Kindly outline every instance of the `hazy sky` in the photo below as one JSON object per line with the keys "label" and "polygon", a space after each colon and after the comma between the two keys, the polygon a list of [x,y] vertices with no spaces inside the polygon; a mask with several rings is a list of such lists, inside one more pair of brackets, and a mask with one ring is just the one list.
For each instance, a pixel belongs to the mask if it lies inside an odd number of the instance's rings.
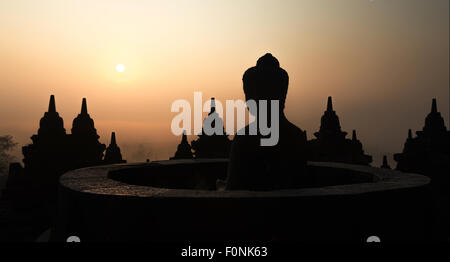
{"label": "hazy sky", "polygon": [[[422,128],[433,97],[438,98],[438,106],[448,126],[449,98],[449,0],[272,0],[177,1],[53,0],[32,1],[18,0],[0,0],[0,134],[12,134],[21,145],[32,142],[28,137],[37,132],[39,120],[47,109],[50,94],[55,94],[57,109],[64,120],[66,130],[70,132],[73,118],[79,113],[82,98],[87,97],[89,111],[103,143],[108,143],[110,131],[116,131],[118,140],[126,159],[143,160],[141,155],[150,152],[151,159],[165,159],[174,153],[179,139],[170,133],[170,122],[176,114],[170,111],[171,103],[178,99],[193,100],[193,91],[202,91],[204,99],[213,96],[220,100],[244,98],[242,88],[242,75],[247,68],[254,66],[258,58],[268,52],[276,56],[291,78],[286,107],[287,117],[311,136],[318,129],[328,95],[332,97],[344,131],[350,132],[355,128],[366,152],[376,157],[375,165],[379,165],[379,154],[401,151],[409,127],[415,130]],[[125,73],[119,73],[114,69],[119,62],[126,66]]]}

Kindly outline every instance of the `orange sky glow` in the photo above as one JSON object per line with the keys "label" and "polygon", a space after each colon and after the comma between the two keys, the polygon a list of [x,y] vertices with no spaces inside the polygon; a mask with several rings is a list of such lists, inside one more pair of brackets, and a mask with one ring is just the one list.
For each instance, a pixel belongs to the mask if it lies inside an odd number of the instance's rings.
{"label": "orange sky glow", "polygon": [[[82,97],[87,98],[89,112],[94,121],[102,143],[108,143],[110,134],[114,130],[125,158],[130,162],[151,159],[166,159],[174,153],[180,139],[170,132],[171,119],[177,114],[170,111],[172,102],[178,99],[193,101],[194,91],[202,91],[204,101],[210,97],[223,101],[227,99],[243,99],[242,76],[246,69],[255,65],[258,58],[268,52],[273,54],[291,77],[286,106],[286,116],[294,123],[308,132],[308,139],[318,129],[328,96],[332,96],[335,109],[340,118],[343,130],[349,132],[356,129],[367,153],[375,156],[374,165],[380,165],[380,156],[401,151],[408,129],[421,129],[434,97],[449,128],[449,0],[443,0],[310,0],[186,1],[50,0],[38,1],[12,0],[0,2],[0,135],[11,134],[21,146],[31,142],[29,137],[37,132],[39,120],[47,109],[50,95],[55,94],[57,110],[63,118],[66,130],[70,131],[73,118],[79,113]],[[126,69],[121,73],[116,70],[117,64],[123,64]],[[17,156],[21,159],[19,146]]]}

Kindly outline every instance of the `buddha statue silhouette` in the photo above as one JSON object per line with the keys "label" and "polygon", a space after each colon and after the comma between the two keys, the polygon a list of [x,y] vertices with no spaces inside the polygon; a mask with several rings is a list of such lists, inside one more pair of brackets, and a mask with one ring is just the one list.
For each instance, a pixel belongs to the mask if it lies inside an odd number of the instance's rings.
{"label": "buddha statue silhouette", "polygon": [[[272,146],[262,146],[260,140],[265,137],[258,126],[256,135],[250,135],[250,130],[255,127],[256,121],[244,127],[245,132],[237,132],[246,135],[236,135],[233,140],[225,190],[270,190],[302,187],[308,183],[306,173],[306,133],[286,119],[284,112],[284,108],[288,87],[289,77],[286,71],[280,67],[277,59],[270,54],[266,54],[258,59],[256,66],[248,69],[243,76],[243,86],[249,112],[255,117],[260,116],[261,107],[258,101],[267,100],[267,127],[278,121],[272,121],[270,110],[275,110],[270,106],[272,100],[278,100],[278,108],[279,126],[279,136],[278,143]],[[249,99],[257,102],[256,108],[249,106]]]}

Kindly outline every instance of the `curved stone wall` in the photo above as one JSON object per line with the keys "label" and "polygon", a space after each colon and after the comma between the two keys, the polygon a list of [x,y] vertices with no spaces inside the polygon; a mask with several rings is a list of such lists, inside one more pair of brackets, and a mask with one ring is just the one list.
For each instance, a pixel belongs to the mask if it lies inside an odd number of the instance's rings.
{"label": "curved stone wall", "polygon": [[308,171],[314,175],[313,187],[272,191],[215,191],[215,180],[225,178],[227,159],[208,160],[173,160],[139,164],[114,165],[85,168],[72,171],[60,177],[59,196],[59,213],[52,235],[52,240],[63,241],[69,236],[76,235],[84,241],[164,241],[255,240],[272,241],[285,240],[308,241],[364,241],[368,236],[376,235],[384,241],[422,240],[428,238],[430,219],[428,186],[429,178],[420,175],[403,173],[392,170],[336,163],[308,162]]}

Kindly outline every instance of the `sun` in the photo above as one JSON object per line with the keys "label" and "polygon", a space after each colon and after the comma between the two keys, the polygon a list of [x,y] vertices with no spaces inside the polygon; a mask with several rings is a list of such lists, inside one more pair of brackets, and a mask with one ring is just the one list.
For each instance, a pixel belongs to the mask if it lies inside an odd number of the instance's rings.
{"label": "sun", "polygon": [[117,64],[116,66],[116,70],[121,73],[125,71],[125,66],[122,64]]}

